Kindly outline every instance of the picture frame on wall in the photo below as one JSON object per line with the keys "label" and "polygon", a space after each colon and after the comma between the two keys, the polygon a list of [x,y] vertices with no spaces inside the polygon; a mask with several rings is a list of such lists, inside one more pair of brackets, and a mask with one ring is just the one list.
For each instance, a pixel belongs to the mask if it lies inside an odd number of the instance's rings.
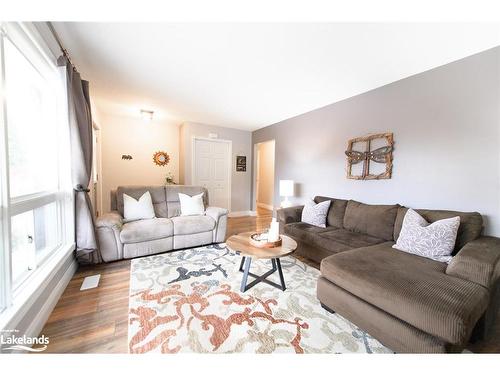
{"label": "picture frame on wall", "polygon": [[394,142],[393,133],[381,133],[355,138],[349,140],[347,149],[345,153],[347,157],[347,178],[358,180],[374,180],[389,179],[392,177],[393,157]]}
{"label": "picture frame on wall", "polygon": [[236,156],[236,171],[239,172],[246,172],[246,156]]}

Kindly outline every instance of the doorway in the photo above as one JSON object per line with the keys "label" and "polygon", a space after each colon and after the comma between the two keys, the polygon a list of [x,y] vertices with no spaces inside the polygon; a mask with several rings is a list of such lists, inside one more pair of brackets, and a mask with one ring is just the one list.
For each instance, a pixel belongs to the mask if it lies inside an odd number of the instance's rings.
{"label": "doorway", "polygon": [[275,171],[275,140],[265,141],[254,145],[255,164],[254,179],[254,186],[255,208],[257,211],[262,210],[274,210],[274,193]]}
{"label": "doorway", "polygon": [[232,142],[227,140],[193,137],[193,144],[192,175],[192,184],[205,187],[208,191],[210,205],[225,208],[231,211],[231,168]]}

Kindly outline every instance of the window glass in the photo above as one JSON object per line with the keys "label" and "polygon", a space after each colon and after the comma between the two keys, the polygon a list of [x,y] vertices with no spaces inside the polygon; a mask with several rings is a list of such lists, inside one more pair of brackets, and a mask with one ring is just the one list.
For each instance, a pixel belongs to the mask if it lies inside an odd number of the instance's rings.
{"label": "window glass", "polygon": [[57,154],[58,150],[57,113],[57,105],[53,85],[47,82],[37,70],[9,40],[5,39],[4,49],[5,53],[5,74],[9,164],[9,175],[10,197],[12,198],[44,191],[56,190],[58,186],[58,167]]}
{"label": "window glass", "polygon": [[23,281],[28,275],[30,271],[34,270],[36,266],[35,250],[34,243],[34,228],[33,211],[28,211],[11,218],[11,251],[12,279],[13,285],[16,285]]}
{"label": "window glass", "polygon": [[22,282],[45,258],[51,251],[60,246],[62,242],[59,227],[58,205],[56,201],[12,217],[11,221],[12,277],[14,288]]}

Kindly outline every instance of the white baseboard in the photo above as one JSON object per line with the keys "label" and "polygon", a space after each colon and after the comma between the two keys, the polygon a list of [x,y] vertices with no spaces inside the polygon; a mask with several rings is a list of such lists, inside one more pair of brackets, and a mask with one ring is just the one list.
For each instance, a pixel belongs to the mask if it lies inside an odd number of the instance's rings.
{"label": "white baseboard", "polygon": [[264,203],[257,202],[257,207],[263,208],[269,210],[273,211],[274,209],[275,208],[271,205]]}
{"label": "white baseboard", "polygon": [[235,217],[252,216],[256,216],[256,211],[233,211],[228,214],[229,217]]}
{"label": "white baseboard", "polygon": [[33,319],[31,323],[26,330],[25,334],[29,337],[38,337],[42,330],[49,317],[67,286],[73,276],[78,268],[78,264],[76,260],[73,260],[68,267],[62,277],[58,282],[41,308]]}

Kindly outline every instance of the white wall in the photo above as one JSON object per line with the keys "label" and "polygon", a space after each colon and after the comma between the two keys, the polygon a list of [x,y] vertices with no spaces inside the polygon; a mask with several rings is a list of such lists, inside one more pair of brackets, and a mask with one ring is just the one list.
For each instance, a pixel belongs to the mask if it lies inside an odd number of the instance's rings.
{"label": "white wall", "polygon": [[[108,212],[110,208],[110,191],[121,185],[164,185],[165,175],[169,172],[173,172],[175,182],[179,182],[179,127],[175,122],[164,120],[154,120],[148,123],[139,118],[124,117],[100,113],[102,162],[101,178],[102,184],[102,212]],[[170,156],[170,161],[168,165],[163,167],[158,166],[153,163],[153,154],[157,151],[166,151]],[[122,154],[133,156],[133,160],[122,160]]]}
{"label": "white wall", "polygon": [[[232,141],[231,190],[231,211],[249,211],[251,198],[251,167],[252,145],[252,133],[248,131],[215,126],[189,122],[184,122],[180,128],[180,182],[188,185],[191,184],[192,142],[193,137],[197,136],[202,137],[209,137],[209,133],[216,133],[219,139],[231,140]],[[247,168],[246,172],[236,172],[236,156],[238,155],[247,156]]]}
{"label": "white wall", "polygon": [[[487,51],[399,81],[351,98],[281,122],[253,132],[253,144],[272,139],[276,141],[276,179],[291,179],[297,182],[295,203],[302,203],[308,198],[319,195],[351,199],[373,204],[398,203],[415,208],[443,209],[481,212],[485,221],[485,233],[500,237],[500,46]],[[393,132],[395,142],[393,176],[387,180],[358,181],[346,179],[346,157],[344,153],[349,138],[377,132]]]}
{"label": "white wall", "polygon": [[258,180],[257,193],[257,205],[260,205],[265,208],[272,209],[274,198],[274,161],[275,149],[274,140],[272,141],[264,142],[257,145],[258,170],[256,171]]}

